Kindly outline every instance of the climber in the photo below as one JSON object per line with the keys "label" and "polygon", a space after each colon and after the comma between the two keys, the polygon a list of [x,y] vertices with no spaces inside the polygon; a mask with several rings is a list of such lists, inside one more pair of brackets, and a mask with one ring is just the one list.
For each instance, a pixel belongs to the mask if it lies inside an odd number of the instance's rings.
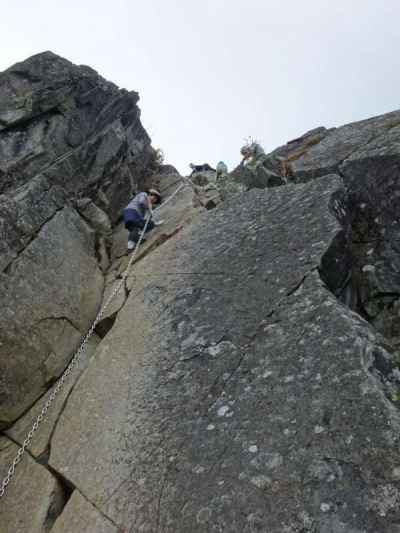
{"label": "climber", "polygon": [[243,158],[240,164],[242,166],[255,163],[256,161],[264,158],[265,153],[261,145],[254,141],[249,143],[248,143],[242,147],[240,151]]}
{"label": "climber", "polygon": [[215,172],[215,168],[214,170],[208,163],[205,163],[201,165],[194,165],[193,163],[189,163],[191,164],[189,165],[192,170],[191,176],[198,172],[206,172],[208,171]]}
{"label": "climber", "polygon": [[[139,230],[143,229],[146,223],[145,217],[147,213],[152,218],[152,207],[161,203],[161,195],[156,189],[151,189],[146,192],[141,192],[134,197],[123,211],[123,215],[125,226],[129,231],[128,243],[127,246],[128,252],[133,250],[139,240]],[[147,224],[146,231],[147,232],[151,230],[156,226],[160,225],[164,222],[162,220],[155,222],[150,219]],[[142,244],[146,239],[142,239]]]}
{"label": "climber", "polygon": [[216,179],[217,181],[221,178],[228,174],[228,170],[227,166],[223,161],[219,161],[216,168]]}

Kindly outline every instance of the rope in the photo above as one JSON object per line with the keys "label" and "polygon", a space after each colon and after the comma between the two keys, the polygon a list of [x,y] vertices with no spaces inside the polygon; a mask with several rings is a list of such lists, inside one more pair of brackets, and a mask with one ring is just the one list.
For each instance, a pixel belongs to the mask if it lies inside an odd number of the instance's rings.
{"label": "rope", "polygon": [[134,260],[147,228],[154,212],[164,207],[182,188],[186,186],[186,183],[182,183],[175,191],[172,195],[165,200],[160,206],[153,210],[150,209],[150,214],[146,221],[126,268],[119,282],[97,315],[81,344],[64,372],[57,382],[51,394],[36,419],[18,451],[8,471],[6,476],[2,481],[0,488],[0,500],[6,493],[7,488],[15,473],[16,468],[22,459],[27,448],[30,445],[34,435],[45,418],[47,412],[62,388],[65,382],[73,370],[84,351],[89,340],[93,334],[97,325],[102,318],[106,310],[111,302],[121,289],[124,284]]}

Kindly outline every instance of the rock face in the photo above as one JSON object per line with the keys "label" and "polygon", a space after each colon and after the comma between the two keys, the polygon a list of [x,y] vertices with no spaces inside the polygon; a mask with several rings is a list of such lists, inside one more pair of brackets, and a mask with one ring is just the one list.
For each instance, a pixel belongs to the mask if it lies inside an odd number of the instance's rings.
{"label": "rock face", "polygon": [[45,52],[13,66],[0,75],[0,194],[31,181],[34,176],[41,175],[46,177],[52,185],[57,184],[66,189],[71,196],[80,193],[91,198],[115,217],[129,195],[136,189],[153,154],[148,137],[140,122],[140,111],[137,105],[138,97],[137,93],[120,90],[113,84],[105,80],[89,67],[76,66],[50,52]]}
{"label": "rock face", "polygon": [[[343,230],[334,214],[338,210],[337,196],[344,186],[341,177],[332,175],[305,184],[247,193],[196,219],[190,226],[137,264],[131,292],[111,331],[100,344],[96,358],[72,394],[54,436],[50,464],[118,526],[136,531],[225,531],[240,532],[351,531],[356,532],[391,531],[398,518],[399,415],[389,396],[392,379],[377,370],[376,361],[394,363],[382,340],[365,321],[338,302],[320,278],[337,268],[328,251]],[[91,405],[91,410],[80,411],[80,405]]]}
{"label": "rock face", "polygon": [[172,166],[163,166],[150,179],[143,170],[155,169],[152,149],[140,125],[135,95],[117,89],[86,67],[77,67],[47,52],[7,71],[0,78],[0,231],[0,298],[5,303],[0,319],[0,422],[7,433],[0,437],[0,477],[4,475],[29,426],[48,396],[47,387],[59,375],[99,307],[119,283],[130,258],[125,255],[127,231],[117,222],[121,207],[137,186],[155,185],[166,198],[182,183],[186,184],[156,216],[167,221],[152,231],[138,254],[118,297],[107,310],[88,354],[59,398],[0,504],[1,532],[133,532],[399,533],[400,529],[400,358],[400,250],[398,246],[400,111],[338,128],[313,130],[255,161],[253,167],[239,167],[219,185],[223,203],[211,183],[184,181]]}
{"label": "rock face", "polygon": [[121,530],[105,517],[77,491],[75,490],[64,511],[51,530],[51,533],[81,532],[88,533],[121,533]]}
{"label": "rock face", "polygon": [[4,307],[0,320],[1,344],[0,371],[1,392],[0,425],[7,426],[32,404],[62,372],[73,352],[79,345],[81,337],[89,327],[100,305],[103,285],[103,279],[94,256],[94,244],[93,233],[72,208],[65,207],[44,225],[36,237],[0,277],[0,297]]}
{"label": "rock face", "polygon": [[[16,474],[13,485],[10,485],[7,502],[0,501],[0,517],[1,531],[17,533],[49,533],[55,521],[65,504],[65,494],[62,487],[55,477],[29,457],[26,457]],[[12,460],[15,456],[18,450],[16,445],[4,437],[0,437],[0,478],[4,477]]]}
{"label": "rock face", "polygon": [[78,67],[48,51],[15,65],[0,75],[0,296],[3,306],[0,321],[0,428],[7,427],[29,408],[60,374],[95,316],[102,298],[103,278],[99,268],[105,273],[109,265],[109,252],[112,222],[118,219],[127,198],[146,180],[151,172],[155,153],[141,124],[137,93],[119,89],[88,67]]}

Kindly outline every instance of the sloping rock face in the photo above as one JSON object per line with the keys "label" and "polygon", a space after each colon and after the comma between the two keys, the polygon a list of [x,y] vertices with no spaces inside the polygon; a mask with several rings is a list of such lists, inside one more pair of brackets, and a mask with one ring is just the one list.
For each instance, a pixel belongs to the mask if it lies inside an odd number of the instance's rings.
{"label": "sloping rock face", "polygon": [[7,427],[27,410],[48,388],[61,373],[95,316],[101,303],[104,283],[102,273],[108,269],[112,222],[118,219],[128,197],[148,179],[154,157],[149,138],[141,125],[137,93],[121,90],[88,67],[76,66],[48,51],[15,65],[0,75],[0,297],[3,307],[0,319],[0,428]]}
{"label": "sloping rock face", "polygon": [[341,176],[331,175],[304,184],[247,193],[198,218],[176,238],[169,241],[135,265],[135,284],[114,326],[98,347],[95,365],[91,365],[72,394],[54,436],[50,464],[122,530],[149,532],[223,531],[236,532],[394,532],[399,524],[399,414],[390,396],[396,381],[378,369],[377,360],[395,366],[382,338],[364,320],[340,303],[321,280],[339,267],[335,255],[329,252],[345,229],[337,220],[343,188]]}
{"label": "sloping rock face", "polygon": [[[7,503],[0,502],[0,523],[2,532],[25,533],[49,533],[57,517],[65,505],[66,496],[60,483],[47,469],[36,463],[32,458],[26,457],[16,474],[14,486],[10,486]],[[19,449],[15,444],[4,437],[0,437],[0,477],[5,476],[10,464]]]}

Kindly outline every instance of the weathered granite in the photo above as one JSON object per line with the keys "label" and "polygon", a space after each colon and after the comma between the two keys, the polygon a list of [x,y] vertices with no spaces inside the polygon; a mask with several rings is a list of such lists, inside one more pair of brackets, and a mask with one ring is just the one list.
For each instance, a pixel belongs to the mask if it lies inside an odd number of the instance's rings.
{"label": "weathered granite", "polygon": [[44,176],[39,176],[12,194],[6,194],[0,195],[0,272],[5,271],[24,249],[37,235],[42,227],[59,211],[64,208],[66,201],[65,191],[60,186],[52,186]]}
{"label": "weathered granite", "polygon": [[[5,306],[0,321],[0,427],[7,427],[30,407],[62,371],[82,335],[95,317],[102,296],[103,282],[95,258],[104,273],[109,267],[109,237],[112,222],[117,220],[127,198],[148,179],[155,152],[140,121],[137,93],[124,90],[105,80],[89,67],[77,66],[50,52],[44,52],[15,65],[0,74],[0,297]],[[83,218],[94,228],[96,232],[95,238]],[[75,208],[79,208],[83,219],[77,213]]]}
{"label": "weathered granite", "polygon": [[0,273],[0,300],[4,303],[0,319],[0,427],[9,425],[33,404],[36,400],[62,372],[75,349],[94,318],[101,301],[103,286],[103,279],[94,256],[94,245],[93,232],[71,207],[67,206],[52,217],[50,221],[44,224],[37,235],[9,266],[6,272]]}
{"label": "weathered granite", "polygon": [[[63,387],[54,401],[39,429],[36,433],[29,448],[29,453],[42,462],[46,462],[49,455],[51,443],[51,438],[67,400],[73,388],[81,375],[88,366],[100,341],[98,335],[93,335],[89,340],[84,351],[81,355],[78,362],[69,378],[65,382]],[[13,425],[10,429],[5,432],[8,437],[21,446],[37,417],[51,394],[52,388],[47,393],[38,400],[32,408]]]}
{"label": "weathered granite", "polygon": [[[247,193],[194,220],[192,224],[134,266],[135,284],[111,331],[100,344],[95,365],[91,366],[73,391],[54,436],[50,464],[78,488],[102,512],[122,528],[145,532],[297,532],[370,533],[395,531],[399,521],[400,416],[390,395],[399,387],[392,356],[369,324],[337,301],[320,279],[318,268],[324,278],[339,265],[327,251],[343,229],[334,215],[336,198],[343,186],[340,177],[330,176],[304,184]],[[393,372],[381,372],[385,360]]]}
{"label": "weathered granite", "polygon": [[400,125],[400,110],[376,117],[353,123],[326,131],[317,131],[312,135],[305,136],[296,147],[286,146],[286,152],[282,149],[275,151],[273,155],[280,155],[288,165],[289,176],[296,182],[304,181],[333,172],[337,172],[341,164],[361,148],[366,147],[378,137],[385,139],[392,129]]}
{"label": "weathered granite", "polygon": [[[64,506],[65,496],[63,489],[54,476],[45,468],[37,463],[27,454],[18,467],[12,482],[9,486],[6,497],[0,499],[0,527],[1,533],[49,533],[57,517]],[[17,446],[6,438],[0,436],[0,480],[6,475],[8,469],[18,450]]]}
{"label": "weathered granite", "polygon": [[146,167],[153,157],[154,150],[150,147],[150,140],[140,121],[140,111],[137,104],[139,98],[137,93],[120,89],[100,76],[91,67],[77,66],[51,52],[43,52],[15,65],[0,74],[0,193],[6,192],[29,181],[40,174],[46,176],[51,184],[61,185],[72,196],[88,196],[112,215],[118,212],[127,197],[147,176]]}
{"label": "weathered granite", "polygon": [[114,524],[103,515],[76,490],[75,490],[62,513],[58,518],[50,532],[53,533],[124,533],[121,529],[117,528]]}

